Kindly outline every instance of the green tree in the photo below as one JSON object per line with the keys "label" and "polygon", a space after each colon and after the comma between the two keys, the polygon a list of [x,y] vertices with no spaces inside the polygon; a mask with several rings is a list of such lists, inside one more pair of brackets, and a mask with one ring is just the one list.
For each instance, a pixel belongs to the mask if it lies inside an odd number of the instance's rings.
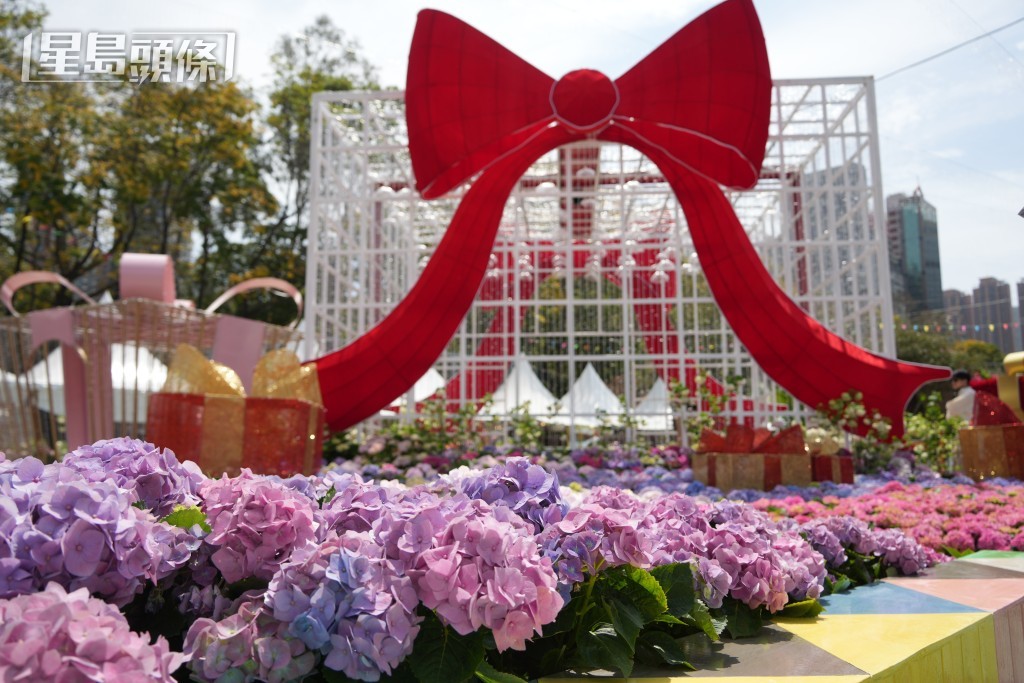
{"label": "green tree", "polygon": [[[376,87],[374,69],[359,54],[359,45],[350,39],[325,16],[320,16],[298,36],[283,35],[272,58],[274,79],[265,120],[266,135],[264,150],[270,181],[279,200],[276,212],[264,221],[252,226],[251,241],[242,251],[238,266],[233,272],[235,281],[251,277],[276,276],[287,280],[301,288],[305,283],[306,238],[309,230],[309,189],[311,100],[314,93]],[[252,315],[255,309],[262,309],[270,318],[280,322],[294,314],[290,302],[253,295],[237,301],[230,310],[240,315]]]}
{"label": "green tree", "polygon": [[989,376],[1001,373],[1003,365],[1003,353],[996,345],[979,340],[968,339],[956,341],[953,345],[951,356],[951,363],[953,367],[965,369],[972,373],[979,373],[985,376]]}
{"label": "green tree", "polygon": [[[53,78],[43,83],[21,83],[15,46],[28,31],[37,29],[46,13],[24,4],[0,11],[0,85],[9,96],[0,103],[0,229],[0,279],[26,269],[54,270],[96,295],[116,282],[115,264],[124,251],[169,253],[177,259],[179,291],[204,305],[228,284],[228,274],[240,270],[242,249],[252,228],[276,214],[279,207],[267,186],[267,173],[259,159],[258,108],[251,96],[232,83],[214,81],[188,84],[123,82],[94,85]],[[18,306],[26,310],[70,301],[67,292],[33,287]],[[201,257],[191,264],[195,250]]]}
{"label": "green tree", "polygon": [[[267,186],[264,170],[258,159],[257,106],[251,97],[232,82],[210,82],[191,87],[167,83],[145,83],[136,87],[127,86],[115,94],[102,133],[97,140],[112,201],[111,216],[115,254],[127,250],[171,254],[177,263],[181,293],[204,305],[231,283],[230,275],[240,269],[241,252],[248,232],[277,210],[277,202]],[[190,264],[194,246],[199,256]]]}
{"label": "green tree", "polygon": [[[895,336],[897,356],[900,360],[942,366],[949,366],[953,365],[952,340],[944,334],[915,330],[909,325],[904,329],[899,318],[895,318]],[[908,412],[918,413],[925,409],[925,396],[932,391],[948,388],[948,383],[928,383],[918,390],[908,403]]]}
{"label": "green tree", "polygon": [[[13,81],[7,72],[0,77],[10,97],[0,111],[0,206],[4,212],[4,220],[0,227],[0,244],[5,257],[0,263],[0,279],[25,269],[55,270],[71,280],[77,279],[103,262],[103,239],[102,210],[105,205],[103,174],[98,171],[94,138],[102,126],[94,92],[85,85],[60,82],[22,83]],[[36,289],[30,293],[29,308],[68,302],[66,291]]]}
{"label": "green tree", "polygon": [[904,330],[897,317],[895,332],[896,349],[897,357],[902,360],[913,362],[944,366],[950,366],[953,360],[951,339],[943,334],[914,330],[909,326]]}

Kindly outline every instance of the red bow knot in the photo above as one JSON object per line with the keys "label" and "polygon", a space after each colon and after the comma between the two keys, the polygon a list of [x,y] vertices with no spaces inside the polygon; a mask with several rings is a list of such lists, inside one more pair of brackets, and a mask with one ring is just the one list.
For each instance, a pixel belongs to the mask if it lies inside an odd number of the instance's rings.
{"label": "red bow knot", "polygon": [[609,124],[620,102],[620,96],[616,85],[603,73],[588,68],[568,73],[552,85],[550,97],[551,108],[556,119],[571,130],[581,133],[590,133],[605,127]]}

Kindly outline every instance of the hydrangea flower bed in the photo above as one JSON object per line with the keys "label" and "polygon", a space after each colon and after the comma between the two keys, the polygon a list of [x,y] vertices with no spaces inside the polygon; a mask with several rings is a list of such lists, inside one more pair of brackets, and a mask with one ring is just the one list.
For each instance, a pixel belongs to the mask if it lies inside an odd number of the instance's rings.
{"label": "hydrangea flower bed", "polygon": [[774,516],[802,521],[827,519],[833,516],[854,517],[879,528],[901,530],[927,547],[954,555],[981,550],[1007,550],[1024,551],[1024,486],[1020,482],[996,484],[983,482],[976,485],[957,483],[927,486],[892,481],[859,496],[842,498],[827,495],[818,500],[806,500],[802,497],[792,496],[779,499],[764,498],[753,503],[755,507]]}
{"label": "hydrangea flower bed", "polygon": [[[774,613],[816,615],[821,595],[891,573],[912,574],[942,558],[897,529],[882,529],[882,518],[907,522],[918,490],[944,492],[934,514],[940,516],[971,490],[986,492],[976,521],[1003,507],[1006,525],[1019,526],[1011,490],[888,485],[875,496],[908,495],[906,502],[857,504],[858,498],[829,498],[817,504],[801,496],[751,503],[690,495],[683,453],[676,452],[652,465],[590,452],[590,461],[546,468],[526,458],[475,459],[479,468],[458,468],[414,487],[334,467],[317,477],[268,478],[245,471],[235,478],[208,479],[191,464],[137,440],[115,439],[81,449],[48,466],[30,458],[0,462],[0,680],[17,675],[48,680],[58,671],[69,680],[169,680],[177,667],[177,680],[219,681],[382,680],[457,681],[473,678],[523,680],[572,668],[601,667],[629,674],[636,660],[679,666],[686,658],[674,638],[700,632],[713,639],[751,635]],[[606,472],[634,479],[641,496],[611,485],[581,486],[580,479],[599,482]],[[33,625],[58,614],[61,624],[42,638]],[[922,512],[910,530],[937,522]],[[872,510],[874,526],[854,516]],[[666,494],[664,481],[681,484]],[[102,644],[89,634],[106,633]]]}

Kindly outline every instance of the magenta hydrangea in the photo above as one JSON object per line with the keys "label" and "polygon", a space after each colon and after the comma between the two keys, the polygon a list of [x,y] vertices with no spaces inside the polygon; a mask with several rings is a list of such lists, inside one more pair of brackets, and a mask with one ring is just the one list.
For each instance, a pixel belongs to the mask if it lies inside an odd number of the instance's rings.
{"label": "magenta hydrangea", "polygon": [[148,634],[134,633],[117,608],[106,602],[90,597],[86,588],[67,593],[60,584],[50,583],[42,591],[0,601],[0,681],[103,681],[107,683],[137,683],[141,681],[173,683],[172,674],[186,658],[171,651],[165,639],[160,637],[151,645]]}
{"label": "magenta hydrangea", "polygon": [[286,561],[294,550],[315,542],[320,526],[319,514],[314,502],[300,493],[243,469],[239,476],[206,481],[201,488],[202,506],[211,529],[204,542],[216,548],[211,557],[213,563],[230,584],[251,577],[269,581],[282,563]]}

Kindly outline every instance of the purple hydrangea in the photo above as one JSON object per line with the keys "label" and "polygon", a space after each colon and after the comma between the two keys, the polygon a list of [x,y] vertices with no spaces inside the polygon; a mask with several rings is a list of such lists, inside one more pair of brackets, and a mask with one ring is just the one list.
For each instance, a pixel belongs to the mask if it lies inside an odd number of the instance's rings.
{"label": "purple hydrangea", "polygon": [[334,489],[333,498],[324,505],[322,512],[324,523],[322,535],[326,536],[327,530],[334,530],[340,533],[347,530],[356,531],[368,531],[385,510],[390,496],[389,490],[376,483],[364,481],[358,474],[331,472],[324,476],[324,485],[330,484],[326,490]]}
{"label": "purple hydrangea", "polygon": [[862,520],[849,516],[829,516],[809,521],[798,526],[799,530],[825,559],[829,569],[835,570],[847,561],[847,548],[863,555],[880,557],[887,566],[894,567],[900,574],[913,575],[936,563],[938,559],[934,551],[923,546],[900,529],[881,529],[873,528]]}
{"label": "purple hydrangea", "polygon": [[166,683],[173,683],[172,674],[185,659],[181,654],[171,652],[165,639],[160,636],[152,645],[148,635],[132,632],[126,620],[113,605],[88,596],[88,590],[80,589],[69,593],[58,583],[50,583],[42,591],[0,601],[0,680],[69,681],[104,681],[108,683],[134,683],[145,680]]}
{"label": "purple hydrangea", "polygon": [[301,640],[288,633],[289,624],[275,618],[260,599],[251,596],[242,601],[235,612],[221,620],[202,618],[195,621],[186,633],[184,645],[185,656],[191,659],[190,666],[194,679],[205,682],[252,683],[258,681],[270,683],[284,683],[301,680],[314,671],[317,656],[308,650]]}
{"label": "purple hydrangea", "polygon": [[878,542],[869,525],[860,519],[850,516],[828,516],[816,521],[817,523],[832,532],[836,537],[841,545],[863,555],[874,555],[878,549]]}
{"label": "purple hydrangea", "polygon": [[935,552],[923,546],[899,529],[876,529],[874,534],[877,545],[875,554],[881,557],[886,564],[896,569],[901,575],[913,575],[936,563]]}
{"label": "purple hydrangea", "polygon": [[798,524],[794,521],[787,519],[787,525],[797,529],[823,557],[828,567],[833,569],[847,562],[847,557],[843,543],[830,526],[820,519],[811,520],[803,524]]}
{"label": "purple hydrangea", "polygon": [[44,466],[37,460],[27,458],[13,463],[14,469],[0,470],[0,598],[40,590],[51,581],[73,590],[84,587],[92,593],[118,605],[127,604],[143,587],[144,581],[157,582],[184,566],[199,543],[192,535],[180,529],[157,521],[150,512],[132,506],[134,495],[110,482],[86,480],[79,471],[57,463]]}
{"label": "purple hydrangea", "polygon": [[557,476],[523,457],[512,457],[502,464],[483,471],[476,471],[465,468],[442,477],[454,490],[462,492],[472,499],[480,499],[490,504],[507,506],[522,518],[531,522],[538,533],[545,526],[560,521],[569,507],[561,497]]}
{"label": "purple hydrangea", "polygon": [[325,653],[323,665],[356,680],[377,681],[382,674],[389,674],[411,652],[421,619],[414,613],[419,602],[410,578],[402,572],[402,564],[387,558],[381,545],[367,532],[346,531],[340,536],[333,536],[321,545],[298,552],[275,575],[265,596],[265,604],[275,618],[288,625],[288,634],[302,641],[309,650]]}
{"label": "purple hydrangea", "polygon": [[628,564],[642,569],[674,562],[692,562],[699,592],[710,607],[720,607],[728,596],[755,608],[763,607],[775,613],[791,600],[820,596],[825,578],[824,560],[796,533],[780,530],[768,517],[748,505],[725,500],[715,505],[699,505],[691,497],[676,493],[646,501],[616,488],[602,487],[592,491],[581,506],[570,509],[561,522],[549,526],[539,537],[564,583],[581,582],[585,572],[591,574],[604,568]]}
{"label": "purple hydrangea", "polygon": [[188,461],[182,463],[177,460],[173,452],[137,439],[124,437],[99,441],[91,445],[81,447],[67,454],[62,461],[65,467],[78,472],[88,481],[109,481],[133,493],[144,506],[158,517],[166,517],[178,505],[192,506],[198,504],[198,490],[206,478],[195,463]]}

